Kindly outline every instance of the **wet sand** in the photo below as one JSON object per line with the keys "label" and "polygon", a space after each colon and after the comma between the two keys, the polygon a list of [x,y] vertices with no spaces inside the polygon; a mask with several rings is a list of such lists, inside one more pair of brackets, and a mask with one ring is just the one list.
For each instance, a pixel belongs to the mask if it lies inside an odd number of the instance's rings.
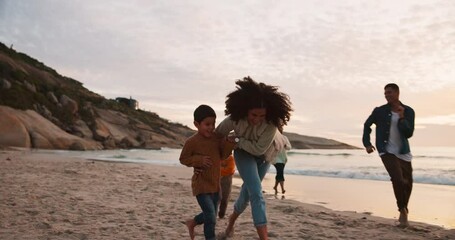
{"label": "wet sand", "polygon": [[[333,178],[289,175],[285,175],[286,180],[285,185],[286,192],[284,195],[280,193],[272,198],[279,199],[283,198],[301,201],[301,202],[321,205],[334,210],[347,211],[352,211],[360,213],[365,213],[397,220],[399,213],[396,205],[391,182],[368,180]],[[423,222],[444,227],[450,229],[455,229],[455,186],[420,184],[414,183],[413,190],[409,205],[410,212],[409,219],[412,221]],[[274,194],[274,173],[269,173],[263,181],[263,188],[267,193]],[[236,179],[235,183],[241,185],[241,179]]]}

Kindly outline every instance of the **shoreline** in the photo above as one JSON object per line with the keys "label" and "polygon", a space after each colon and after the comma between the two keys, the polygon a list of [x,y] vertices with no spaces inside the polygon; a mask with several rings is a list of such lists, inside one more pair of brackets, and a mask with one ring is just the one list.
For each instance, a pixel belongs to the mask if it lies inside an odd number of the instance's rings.
{"label": "shoreline", "polygon": [[[335,178],[311,176],[289,175],[285,175],[285,183],[286,195],[279,192],[276,196],[273,189],[275,173],[268,173],[263,181],[263,189],[267,194],[269,199],[289,199],[298,201],[303,203],[314,204],[326,207],[333,210],[340,211],[353,212],[397,220],[399,213],[396,206],[391,182],[372,180]],[[410,213],[409,218],[410,222],[421,222],[438,226],[448,229],[455,229],[455,207],[453,203],[455,200],[455,186],[422,184],[420,183],[414,183],[413,191],[411,197],[409,205]],[[234,183],[240,186],[241,182],[240,176],[236,175]],[[426,206],[432,206],[431,209]]]}
{"label": "shoreline", "polygon": [[[0,239],[189,239],[186,227],[182,222],[198,213],[199,206],[191,193],[190,181],[192,173],[192,168],[135,163],[118,163],[88,160],[58,155],[44,154],[28,151],[0,151]],[[402,229],[395,226],[395,220],[360,213],[332,210],[323,206],[298,202],[289,198],[276,200],[273,195],[266,194],[270,239],[435,239],[455,239],[455,231],[420,222],[413,222],[410,228]],[[256,239],[257,235],[252,224],[250,207],[237,219],[235,239]],[[218,219],[216,230],[218,234],[227,226],[227,219]],[[228,213],[232,210],[233,201],[238,194],[239,187],[234,185]],[[195,230],[197,239],[203,239],[202,227],[198,226]],[[319,182],[319,186],[324,188],[323,183]],[[292,194],[291,188],[286,189]]]}

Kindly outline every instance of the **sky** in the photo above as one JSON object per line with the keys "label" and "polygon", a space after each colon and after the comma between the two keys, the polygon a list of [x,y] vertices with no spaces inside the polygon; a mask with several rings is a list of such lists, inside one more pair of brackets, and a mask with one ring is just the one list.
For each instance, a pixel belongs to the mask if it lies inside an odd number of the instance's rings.
{"label": "sky", "polygon": [[374,108],[385,103],[383,86],[392,81],[400,86],[400,100],[416,111],[416,129],[410,145],[419,146],[455,146],[455,1],[449,0],[398,1],[394,0],[346,0],[340,1],[330,0],[234,0],[230,1],[202,0],[187,1],[181,0],[152,1],[148,0],[67,0],[0,0],[0,42],[41,61],[61,74],[80,81],[86,88],[107,98],[131,97],[138,100],[140,109],[154,112],[171,121],[181,123],[194,129],[192,113],[199,104],[208,104],[216,110],[218,123],[224,118],[225,96],[236,88],[235,81],[248,75],[257,81],[276,86],[290,97],[294,110],[285,131],[333,139],[361,147],[363,123]]}

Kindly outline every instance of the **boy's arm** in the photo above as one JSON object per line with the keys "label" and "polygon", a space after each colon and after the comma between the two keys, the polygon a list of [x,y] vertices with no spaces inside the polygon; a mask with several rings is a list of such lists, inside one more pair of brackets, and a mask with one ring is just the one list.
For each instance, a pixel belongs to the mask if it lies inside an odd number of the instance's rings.
{"label": "boy's arm", "polygon": [[221,155],[221,160],[224,160],[229,157],[232,153],[232,152],[235,147],[236,143],[231,142],[225,137],[219,139],[219,147]]}
{"label": "boy's arm", "polygon": [[203,156],[201,155],[197,155],[193,154],[193,149],[190,142],[186,142],[182,149],[179,160],[180,160],[180,163],[186,166],[191,167],[203,167]]}

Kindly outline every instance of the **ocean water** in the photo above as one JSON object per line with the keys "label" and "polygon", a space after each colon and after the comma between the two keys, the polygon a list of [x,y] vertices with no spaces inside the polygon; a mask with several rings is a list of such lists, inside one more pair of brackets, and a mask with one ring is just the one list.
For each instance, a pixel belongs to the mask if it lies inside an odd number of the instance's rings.
{"label": "ocean water", "polygon": [[[285,174],[296,175],[329,177],[334,178],[361,179],[383,181],[389,181],[389,177],[377,153],[368,154],[363,150],[299,150],[293,149],[288,152],[288,162],[285,169]],[[414,157],[412,161],[414,182],[427,184],[455,186],[455,147],[413,147],[412,152]],[[53,153],[82,158],[110,161],[145,163],[149,163],[172,166],[182,166],[179,162],[180,149],[169,149],[165,148],[160,150],[113,150],[91,151],[52,151]],[[275,173],[274,166],[268,172]]]}
{"label": "ocean water", "polygon": [[[330,177],[387,181],[391,180],[386,171],[380,158],[376,152],[368,154],[363,150],[291,150],[288,154],[288,162],[285,173],[298,175]],[[455,148],[414,148],[412,161],[414,182],[419,183],[445,185],[455,185]]]}

